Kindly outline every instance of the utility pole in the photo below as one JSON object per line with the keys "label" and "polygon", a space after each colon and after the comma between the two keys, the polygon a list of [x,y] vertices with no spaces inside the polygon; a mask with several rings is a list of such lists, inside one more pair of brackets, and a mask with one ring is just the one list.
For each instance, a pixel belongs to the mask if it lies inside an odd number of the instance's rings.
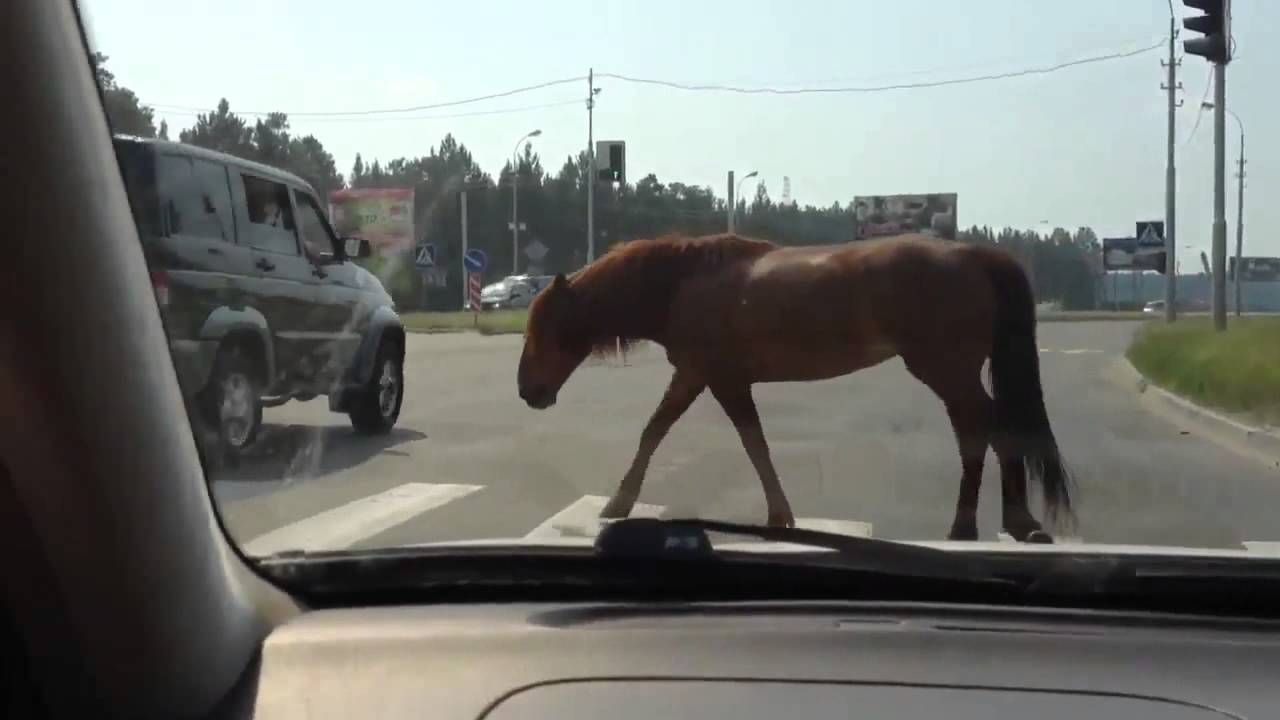
{"label": "utility pole", "polygon": [[1165,246],[1166,252],[1165,321],[1172,324],[1176,319],[1177,276],[1176,247],[1176,180],[1175,157],[1175,111],[1182,103],[1176,99],[1177,90],[1182,86],[1176,79],[1177,67],[1180,63],[1175,54],[1176,24],[1171,10],[1169,41],[1169,54],[1167,62],[1163,62],[1167,69],[1167,80],[1161,87],[1167,90],[1168,103],[1167,116],[1167,147],[1165,197]]}
{"label": "utility pole", "polygon": [[588,118],[588,165],[586,182],[587,194],[587,244],[586,255],[588,264],[594,261],[594,198],[597,175],[594,152],[593,129],[593,114],[595,90],[593,76],[593,68],[590,68],[588,76],[588,96],[587,100]]}

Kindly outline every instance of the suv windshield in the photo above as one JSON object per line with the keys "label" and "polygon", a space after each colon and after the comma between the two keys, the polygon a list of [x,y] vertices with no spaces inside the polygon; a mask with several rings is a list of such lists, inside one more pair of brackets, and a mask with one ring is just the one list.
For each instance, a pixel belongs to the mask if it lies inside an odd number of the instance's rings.
{"label": "suv windshield", "polygon": [[[249,556],[485,542],[521,549],[542,543],[589,547],[607,521],[624,517],[739,522],[933,545],[959,554],[976,548],[1263,553],[1280,545],[1280,242],[1280,207],[1269,202],[1275,141],[1243,137],[1274,114],[1280,51],[1265,40],[1280,3],[1238,3],[1224,39],[1182,24],[1200,10],[1175,2],[800,3],[776,8],[720,2],[591,4],[568,7],[313,3],[306,8],[238,0],[195,6],[83,0],[91,57],[152,285],[216,507],[230,536]],[[1215,68],[1229,58],[1229,96],[1215,84]],[[761,533],[742,542],[784,551]]]}

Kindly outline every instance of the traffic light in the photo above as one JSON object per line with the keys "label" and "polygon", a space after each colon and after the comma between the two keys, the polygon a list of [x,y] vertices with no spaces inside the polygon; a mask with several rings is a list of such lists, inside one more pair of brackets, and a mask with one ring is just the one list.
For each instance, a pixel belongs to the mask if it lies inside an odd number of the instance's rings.
{"label": "traffic light", "polygon": [[625,143],[621,141],[598,141],[596,145],[595,161],[596,165],[597,181],[605,183],[625,183]]}
{"label": "traffic light", "polygon": [[1204,57],[1213,63],[1224,64],[1230,60],[1229,0],[1182,0],[1185,6],[1202,11],[1204,14],[1182,19],[1184,28],[1202,35],[1201,37],[1184,40],[1183,45],[1186,53]]}

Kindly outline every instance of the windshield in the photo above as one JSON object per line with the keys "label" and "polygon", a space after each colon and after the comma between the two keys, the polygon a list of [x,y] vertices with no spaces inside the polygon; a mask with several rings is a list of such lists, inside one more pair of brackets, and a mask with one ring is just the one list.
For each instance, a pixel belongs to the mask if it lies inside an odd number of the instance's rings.
{"label": "windshield", "polygon": [[1268,202],[1279,147],[1266,131],[1244,145],[1246,127],[1265,127],[1279,108],[1272,87],[1280,53],[1265,37],[1280,17],[1280,4],[1239,2],[1230,26],[1229,96],[1214,83],[1214,45],[1182,22],[1200,11],[1168,0],[1073,3],[695,3],[462,4],[221,2],[207,5],[83,0],[91,56],[173,360],[216,506],[232,539],[250,556],[469,542],[589,542],[608,518],[706,518],[974,548],[977,542],[1046,545],[1074,553],[1109,544],[1242,551],[1280,542],[1280,299],[1280,206]]}

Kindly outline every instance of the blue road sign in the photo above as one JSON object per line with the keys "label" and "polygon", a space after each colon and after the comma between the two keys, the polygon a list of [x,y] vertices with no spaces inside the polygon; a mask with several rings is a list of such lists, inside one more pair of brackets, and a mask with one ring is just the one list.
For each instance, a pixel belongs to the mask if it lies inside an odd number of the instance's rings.
{"label": "blue road sign", "polygon": [[468,249],[463,259],[465,269],[469,272],[476,273],[482,273],[487,265],[487,256],[480,249]]}

